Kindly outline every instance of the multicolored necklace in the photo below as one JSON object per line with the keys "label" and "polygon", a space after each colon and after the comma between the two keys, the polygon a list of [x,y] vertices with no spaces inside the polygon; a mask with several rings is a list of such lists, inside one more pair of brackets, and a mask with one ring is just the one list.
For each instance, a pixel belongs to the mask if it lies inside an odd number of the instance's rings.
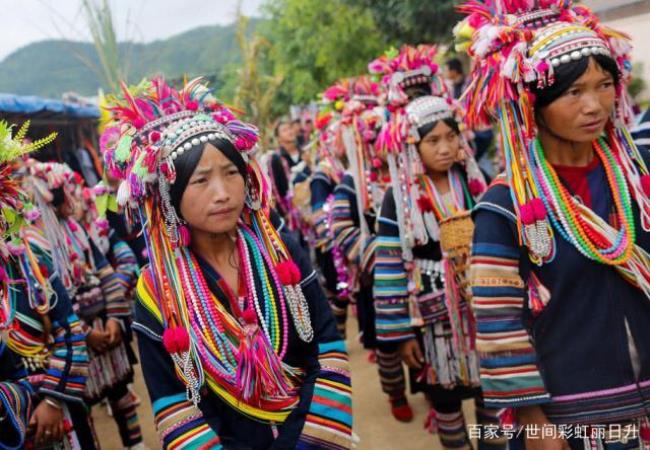
{"label": "multicolored necklace", "polygon": [[[445,200],[438,190],[430,177],[426,175],[420,175],[418,180],[423,196],[419,206],[423,206],[427,210],[431,210],[438,221],[442,220],[458,213],[466,209],[467,199],[468,194],[459,171],[452,168],[447,173],[448,180],[450,189],[449,194],[452,200],[451,204]],[[425,204],[427,200],[429,204]]]}
{"label": "multicolored necklace", "polygon": [[[288,411],[296,402],[293,374],[281,361],[287,351],[289,331],[289,320],[282,286],[268,255],[260,250],[262,244],[248,227],[239,226],[237,243],[244,294],[240,300],[220,278],[218,285],[226,298],[220,301],[210,289],[196,258],[188,248],[182,248],[178,267],[181,282],[185,290],[186,308],[184,312],[194,347],[200,358],[202,369],[208,377],[208,385],[216,384],[232,397],[265,411],[277,412]],[[228,302],[231,312],[222,304],[223,300]]]}
{"label": "multicolored necklace", "polygon": [[599,263],[616,266],[626,263],[630,258],[634,250],[636,234],[632,206],[632,200],[626,179],[622,170],[620,160],[610,148],[605,139],[601,137],[593,143],[594,151],[604,167],[615,208],[619,227],[614,240],[608,239],[604,234],[583,212],[586,207],[577,201],[562,183],[557,174],[546,158],[540,140],[536,139],[531,148],[530,160],[533,161],[532,168],[533,179],[538,189],[553,227],[584,256]]}

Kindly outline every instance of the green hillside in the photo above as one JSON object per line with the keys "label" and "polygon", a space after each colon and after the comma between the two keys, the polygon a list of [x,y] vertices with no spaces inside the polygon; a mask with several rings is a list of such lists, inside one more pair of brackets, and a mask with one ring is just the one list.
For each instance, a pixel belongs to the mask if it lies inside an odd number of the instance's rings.
{"label": "green hillside", "polygon": [[[90,43],[61,40],[47,40],[31,44],[16,51],[0,62],[0,92],[49,97],[59,97],[63,92],[74,91],[83,95],[94,95],[99,87],[104,87],[100,77],[96,71],[100,67],[94,46]],[[207,75],[216,76],[218,89],[220,73],[227,65],[239,61],[239,51],[235,38],[235,25],[199,27],[178,35],[146,44],[125,43],[120,45],[120,50],[128,64],[128,77],[130,82],[138,82],[142,77],[160,73],[171,78],[179,77],[186,73],[190,76],[199,75]],[[251,20],[251,29],[257,23]],[[91,64],[83,63],[90,60]]]}

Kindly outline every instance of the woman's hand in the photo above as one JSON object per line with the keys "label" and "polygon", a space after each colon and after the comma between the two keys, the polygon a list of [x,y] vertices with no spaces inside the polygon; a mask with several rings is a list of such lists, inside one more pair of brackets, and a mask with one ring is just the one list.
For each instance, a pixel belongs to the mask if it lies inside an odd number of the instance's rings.
{"label": "woman's hand", "polygon": [[113,348],[118,346],[122,341],[122,330],[120,324],[117,320],[113,319],[108,319],[106,323],[106,331],[108,334],[108,344],[109,348]]}
{"label": "woman's hand", "polygon": [[[540,429],[553,426],[547,418],[541,407],[536,405],[517,408],[517,420],[520,426],[524,427],[528,425],[534,425]],[[526,450],[570,450],[570,446],[565,439],[553,437],[547,437],[542,439],[541,436],[536,438],[529,438],[524,429],[525,443]]]}
{"label": "woman's hand", "polygon": [[109,336],[108,332],[92,328],[88,334],[86,338],[87,344],[94,350],[99,353],[103,353],[108,350],[109,346]]}
{"label": "woman's hand", "polygon": [[[50,404],[43,399],[39,404],[31,416],[28,427],[28,433],[35,433],[34,442],[36,446],[44,446],[50,443],[60,442],[63,437],[64,429],[63,418],[64,420],[63,410]],[[48,401],[56,402],[53,399]]]}
{"label": "woman's hand", "polygon": [[400,353],[403,361],[411,368],[416,369],[421,369],[425,361],[418,341],[414,338],[411,339],[400,344]]}

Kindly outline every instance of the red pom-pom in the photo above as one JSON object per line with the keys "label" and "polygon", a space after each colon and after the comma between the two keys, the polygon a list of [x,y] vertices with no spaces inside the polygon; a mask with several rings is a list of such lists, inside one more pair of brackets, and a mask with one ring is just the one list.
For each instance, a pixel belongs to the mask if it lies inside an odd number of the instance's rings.
{"label": "red pom-pom", "polygon": [[50,275],[48,267],[46,264],[42,263],[43,264],[39,264],[39,268],[41,273],[45,278],[49,278]]}
{"label": "red pom-pom", "polygon": [[248,324],[255,324],[257,321],[257,316],[255,312],[252,308],[250,308],[243,311],[242,316],[243,320]]}
{"label": "red pom-pom", "polygon": [[650,197],[650,175],[645,175],[641,177],[641,184],[643,191],[647,197]]}
{"label": "red pom-pom", "polygon": [[379,176],[376,172],[372,172],[369,174],[369,178],[371,182],[377,182],[379,178]]}
{"label": "red pom-pom", "polygon": [[160,164],[160,169],[163,174],[167,177],[168,177],[171,171],[167,161],[164,161],[164,162]]}
{"label": "red pom-pom", "polygon": [[485,188],[484,184],[479,180],[475,179],[473,179],[469,181],[468,185],[470,193],[473,197],[477,197],[479,195],[484,192]]}
{"label": "red pom-pom", "polygon": [[534,224],[535,220],[534,212],[530,203],[526,203],[520,207],[520,218],[523,225],[529,225]]}
{"label": "red pom-pom", "polygon": [[173,354],[188,351],[190,346],[190,342],[189,335],[186,329],[182,327],[176,327],[172,328],[167,328],[163,334],[163,344],[168,353]]}
{"label": "red pom-pom", "polygon": [[372,164],[374,168],[378,169],[382,167],[383,163],[380,158],[375,158],[372,160]]}
{"label": "red pom-pom", "polygon": [[191,101],[186,104],[187,109],[191,111],[195,111],[198,110],[199,105],[198,102],[194,101]]}
{"label": "red pom-pom", "polygon": [[509,427],[515,424],[515,416],[513,408],[506,408],[501,414],[500,419],[500,423],[503,427],[504,425]]}
{"label": "red pom-pom", "polygon": [[1,265],[0,267],[0,282],[4,282],[8,280],[8,278],[7,274],[5,270]]}
{"label": "red pom-pom", "polygon": [[145,119],[141,118],[137,118],[133,120],[132,125],[137,129],[139,129],[145,126],[147,122],[146,121]]}
{"label": "red pom-pom", "polygon": [[531,206],[533,211],[534,217],[536,221],[541,221],[545,220],[547,215],[546,208],[543,202],[540,198],[535,198],[531,200]]}
{"label": "red pom-pom", "polygon": [[158,131],[152,131],[149,135],[149,139],[150,143],[154,143],[158,142],[161,138],[161,133]]}
{"label": "red pom-pom", "polygon": [[428,197],[422,196],[417,199],[417,203],[418,207],[422,213],[433,212],[434,208],[432,202]]}

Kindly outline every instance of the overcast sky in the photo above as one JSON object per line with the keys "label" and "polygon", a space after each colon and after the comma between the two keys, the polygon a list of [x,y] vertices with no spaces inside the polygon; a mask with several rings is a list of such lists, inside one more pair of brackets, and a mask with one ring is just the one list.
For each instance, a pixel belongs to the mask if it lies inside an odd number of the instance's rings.
{"label": "overcast sky", "polygon": [[[238,0],[109,0],[115,16],[115,24],[120,40],[128,39],[140,42],[146,42],[174,35],[201,25],[228,24],[234,20]],[[82,0],[0,0],[0,10],[4,16],[0,28],[0,60],[19,48],[39,40],[63,37],[78,40],[90,40],[80,6]],[[242,0],[243,12],[248,15],[256,15],[263,0]]]}

